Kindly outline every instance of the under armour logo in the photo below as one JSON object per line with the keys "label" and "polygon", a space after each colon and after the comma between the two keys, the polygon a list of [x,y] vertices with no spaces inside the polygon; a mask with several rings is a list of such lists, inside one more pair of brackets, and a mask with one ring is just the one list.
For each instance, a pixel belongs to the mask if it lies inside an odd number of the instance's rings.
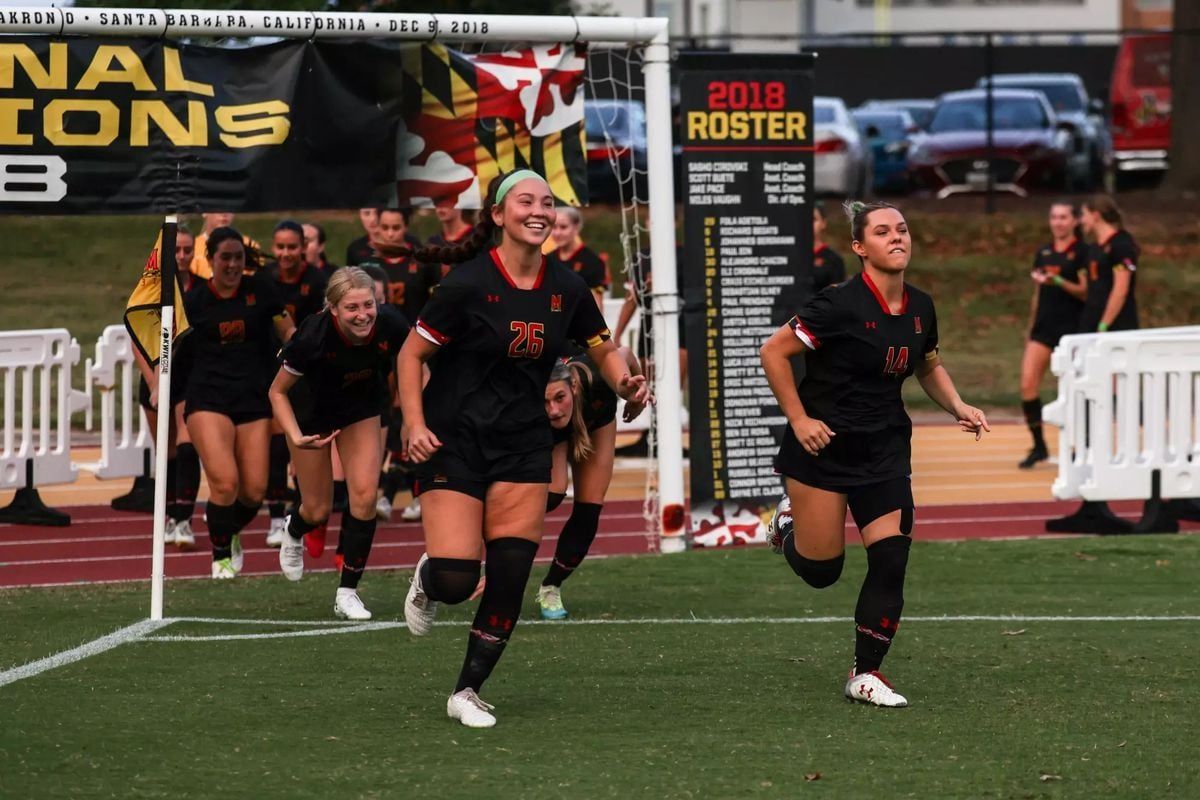
{"label": "under armour logo", "polygon": [[921,320],[919,316],[914,318],[915,324],[915,334],[922,334],[922,329]]}
{"label": "under armour logo", "polygon": [[869,330],[877,330],[877,322],[873,321],[866,321],[865,324],[865,328]]}
{"label": "under armour logo", "polygon": [[487,294],[487,303],[500,303],[500,295]]}

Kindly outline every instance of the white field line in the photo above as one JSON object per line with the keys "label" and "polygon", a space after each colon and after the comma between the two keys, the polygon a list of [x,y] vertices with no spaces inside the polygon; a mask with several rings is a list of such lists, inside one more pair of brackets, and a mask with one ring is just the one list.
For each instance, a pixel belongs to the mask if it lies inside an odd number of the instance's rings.
{"label": "white field line", "polygon": [[159,621],[143,620],[81,645],[23,665],[0,672],[0,687],[25,679],[33,677],[49,670],[68,665],[113,649],[123,644],[141,639],[147,634],[171,624],[174,620],[167,619]]}
{"label": "white field line", "polygon": [[[397,621],[354,623],[323,621],[227,619],[199,617],[180,617],[169,621],[215,624],[286,626],[311,626],[303,630],[247,634],[205,635],[151,635],[140,637],[141,642],[207,642],[295,638],[398,629],[405,628],[405,623]],[[816,624],[848,624],[854,621],[852,617],[822,617],[668,618],[563,620],[559,621],[533,620],[520,622],[521,626],[586,626],[739,625]],[[945,623],[988,622],[1028,624],[1035,623],[1200,622],[1200,615],[1135,615],[1113,616],[1039,615],[955,615],[951,616],[917,616],[904,618],[904,623]],[[464,620],[435,622],[435,627],[465,627],[468,623]]]}

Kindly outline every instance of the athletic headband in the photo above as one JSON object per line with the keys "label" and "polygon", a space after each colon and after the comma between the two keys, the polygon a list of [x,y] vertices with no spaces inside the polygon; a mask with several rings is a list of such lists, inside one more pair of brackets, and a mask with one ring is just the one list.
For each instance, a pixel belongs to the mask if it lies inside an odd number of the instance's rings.
{"label": "athletic headband", "polygon": [[495,203],[498,204],[502,203],[504,198],[511,189],[518,183],[523,180],[532,178],[541,181],[548,186],[546,179],[535,171],[527,169],[521,169],[512,173],[501,182],[497,190]]}

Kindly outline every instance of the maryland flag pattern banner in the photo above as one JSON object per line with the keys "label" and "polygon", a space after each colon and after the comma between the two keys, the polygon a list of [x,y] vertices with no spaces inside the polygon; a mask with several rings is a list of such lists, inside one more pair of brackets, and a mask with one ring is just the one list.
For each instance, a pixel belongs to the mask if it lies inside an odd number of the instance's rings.
{"label": "maryland flag pattern banner", "polygon": [[563,204],[580,205],[588,202],[583,87],[586,64],[586,46],[581,44],[536,45],[500,53],[465,54],[436,43],[403,49],[403,107],[396,160],[399,205],[480,208],[490,182],[499,174],[524,167],[545,175],[556,198]]}
{"label": "maryland flag pattern banner", "polygon": [[[128,301],[124,317],[124,323],[132,338],[135,345],[149,364],[157,365],[161,354],[161,333],[162,317],[160,305],[161,287],[162,234],[161,229],[154,246],[148,258],[139,281]],[[174,338],[177,339],[189,330],[189,324],[184,307],[181,287],[177,279],[175,287],[174,314]]]}

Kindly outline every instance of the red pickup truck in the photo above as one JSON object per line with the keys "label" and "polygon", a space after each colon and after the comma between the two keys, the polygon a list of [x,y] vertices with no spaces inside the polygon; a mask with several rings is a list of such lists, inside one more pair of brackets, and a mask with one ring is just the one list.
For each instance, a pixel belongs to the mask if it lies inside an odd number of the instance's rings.
{"label": "red pickup truck", "polygon": [[1171,89],[1170,83],[1171,37],[1165,34],[1128,35],[1122,40],[1115,60],[1110,92],[1111,129],[1118,179],[1136,172],[1161,172],[1166,170],[1170,135]]}

